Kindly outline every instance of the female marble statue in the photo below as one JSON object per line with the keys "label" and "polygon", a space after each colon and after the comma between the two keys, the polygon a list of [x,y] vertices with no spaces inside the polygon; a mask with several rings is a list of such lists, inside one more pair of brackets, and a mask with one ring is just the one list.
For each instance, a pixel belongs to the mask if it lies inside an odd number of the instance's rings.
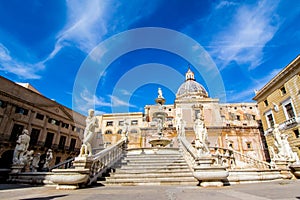
{"label": "female marble statue", "polygon": [[92,156],[92,151],[91,142],[94,136],[95,132],[95,128],[98,127],[98,120],[94,114],[94,110],[90,109],[88,112],[89,115],[88,116],[86,119],[86,127],[84,131],[84,135],[83,142],[80,152],[80,156],[85,155]]}
{"label": "female marble statue", "polygon": [[158,98],[164,98],[162,92],[161,88],[158,88]]}
{"label": "female marble statue", "polygon": [[196,148],[198,148],[199,149],[201,154],[205,153],[205,154],[209,153],[209,150],[207,144],[208,139],[207,130],[205,127],[204,123],[201,119],[201,115],[199,112],[197,115],[197,118],[194,123],[194,130],[196,138],[195,143]]}

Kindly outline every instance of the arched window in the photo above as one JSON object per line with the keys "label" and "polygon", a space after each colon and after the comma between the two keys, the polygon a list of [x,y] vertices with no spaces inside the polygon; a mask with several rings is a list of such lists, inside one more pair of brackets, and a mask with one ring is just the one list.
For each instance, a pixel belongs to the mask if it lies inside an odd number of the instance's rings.
{"label": "arched window", "polygon": [[112,134],[112,131],[111,130],[107,130],[106,129],[105,134]]}
{"label": "arched window", "polygon": [[122,134],[122,129],[119,129],[117,133],[120,134]]}

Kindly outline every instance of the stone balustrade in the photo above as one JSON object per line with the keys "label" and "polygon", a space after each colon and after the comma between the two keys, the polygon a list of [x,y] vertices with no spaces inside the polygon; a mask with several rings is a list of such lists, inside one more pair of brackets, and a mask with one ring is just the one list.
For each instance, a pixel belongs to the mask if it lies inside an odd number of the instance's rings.
{"label": "stone balustrade", "polygon": [[216,147],[209,147],[211,151],[214,158],[214,163],[219,164],[230,169],[247,168],[266,169],[270,169],[274,168],[274,166],[267,162],[262,161],[252,157],[248,155],[243,154],[235,150],[231,149]]}
{"label": "stone balustrade", "polygon": [[[123,152],[126,147],[126,143],[127,139],[124,138],[114,145],[90,157],[88,156],[80,156],[75,158],[73,162],[73,168],[63,169],[52,169],[53,174],[51,177],[51,181],[57,185],[57,189],[76,189],[80,187],[84,187],[93,183],[97,181],[97,178],[107,171],[111,167],[118,161],[122,158]],[[65,162],[61,165],[66,164]]]}

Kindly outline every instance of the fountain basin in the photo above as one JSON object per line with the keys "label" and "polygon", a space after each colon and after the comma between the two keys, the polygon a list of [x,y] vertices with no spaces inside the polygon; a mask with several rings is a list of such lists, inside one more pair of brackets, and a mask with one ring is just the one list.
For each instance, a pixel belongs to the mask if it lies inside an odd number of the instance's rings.
{"label": "fountain basin", "polygon": [[171,143],[171,140],[167,139],[160,138],[162,139],[154,139],[148,142],[153,146],[151,147],[164,147]]}

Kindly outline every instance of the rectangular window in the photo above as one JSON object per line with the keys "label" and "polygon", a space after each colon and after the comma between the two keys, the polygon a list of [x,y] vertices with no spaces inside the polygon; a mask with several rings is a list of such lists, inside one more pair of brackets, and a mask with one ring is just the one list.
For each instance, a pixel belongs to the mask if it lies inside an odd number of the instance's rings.
{"label": "rectangular window", "polygon": [[249,149],[253,149],[252,148],[251,142],[250,142],[245,143],[247,144],[247,148]]}
{"label": "rectangular window", "polygon": [[299,130],[297,129],[293,131],[295,135],[296,138],[299,138]]}
{"label": "rectangular window", "polygon": [[6,102],[2,100],[0,100],[0,106],[1,108],[5,108],[7,106],[7,102]]}
{"label": "rectangular window", "polygon": [[264,105],[266,106],[270,105],[269,104],[267,100],[264,100]]}
{"label": "rectangular window", "polygon": [[138,120],[132,120],[131,123],[131,125],[138,125]]}
{"label": "rectangular window", "polygon": [[40,130],[38,129],[32,128],[31,134],[30,137],[30,146],[34,146],[37,145],[38,139],[40,134]]}
{"label": "rectangular window", "polygon": [[53,142],[54,134],[55,133],[48,132],[46,138],[45,145],[43,145],[47,148],[51,148]]}
{"label": "rectangular window", "polygon": [[284,86],[280,89],[282,95],[285,95],[286,94],[286,90]]}
{"label": "rectangular window", "polygon": [[23,125],[15,124],[14,124],[10,137],[9,141],[10,140],[11,141],[15,141],[17,140],[19,135],[21,135],[24,128],[24,127]]}
{"label": "rectangular window", "polygon": [[236,120],[240,121],[240,115],[236,115]]}
{"label": "rectangular window", "polygon": [[36,115],[36,119],[43,120],[44,119],[44,115],[37,113]]}
{"label": "rectangular window", "polygon": [[124,121],[119,121],[119,126],[124,126]]}
{"label": "rectangular window", "polygon": [[106,126],[113,126],[113,121],[107,121]]}
{"label": "rectangular window", "polygon": [[28,110],[21,107],[16,107],[15,113],[22,114],[23,115],[27,115],[28,114]]}
{"label": "rectangular window", "polygon": [[68,129],[69,125],[69,124],[62,122],[61,123],[61,127],[64,128]]}
{"label": "rectangular window", "polygon": [[76,143],[76,139],[72,138],[71,138],[69,150],[72,151],[76,150],[75,149]]}
{"label": "rectangular window", "polygon": [[273,115],[272,114],[268,114],[267,117],[268,122],[269,126],[269,128],[274,127],[274,122]]}
{"label": "rectangular window", "polygon": [[49,118],[48,121],[48,123],[54,124],[58,126],[60,125],[60,121],[57,120],[52,118]]}
{"label": "rectangular window", "polygon": [[295,116],[292,105],[293,104],[289,103],[284,106],[288,117],[290,120],[290,118],[294,118]]}
{"label": "rectangular window", "polygon": [[65,146],[66,140],[66,136],[61,136],[60,139],[59,143],[58,148],[59,149],[63,150]]}

